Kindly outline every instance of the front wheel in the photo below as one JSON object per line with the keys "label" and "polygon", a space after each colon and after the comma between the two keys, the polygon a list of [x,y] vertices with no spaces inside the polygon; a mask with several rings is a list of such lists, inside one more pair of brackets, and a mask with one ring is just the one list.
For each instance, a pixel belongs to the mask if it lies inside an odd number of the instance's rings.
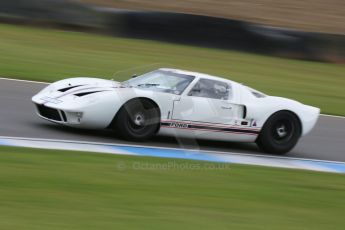
{"label": "front wheel", "polygon": [[159,110],[152,102],[144,100],[136,100],[136,99],[126,103],[120,110],[117,116],[116,123],[116,129],[121,137],[127,140],[136,141],[141,141],[146,140],[150,138],[155,134],[159,127],[159,121],[160,119],[159,114]]}
{"label": "front wheel", "polygon": [[290,151],[297,143],[301,135],[301,126],[297,116],[292,113],[288,111],[281,111],[274,114],[267,120],[256,141],[259,148],[265,152],[282,155]]}

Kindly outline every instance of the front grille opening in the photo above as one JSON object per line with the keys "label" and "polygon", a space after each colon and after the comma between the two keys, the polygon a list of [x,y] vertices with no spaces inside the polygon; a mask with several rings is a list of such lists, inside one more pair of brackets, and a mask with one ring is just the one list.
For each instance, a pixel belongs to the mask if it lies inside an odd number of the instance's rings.
{"label": "front grille opening", "polygon": [[58,110],[51,108],[47,107],[43,105],[36,104],[38,111],[41,116],[46,118],[49,119],[57,121],[61,121],[61,118]]}

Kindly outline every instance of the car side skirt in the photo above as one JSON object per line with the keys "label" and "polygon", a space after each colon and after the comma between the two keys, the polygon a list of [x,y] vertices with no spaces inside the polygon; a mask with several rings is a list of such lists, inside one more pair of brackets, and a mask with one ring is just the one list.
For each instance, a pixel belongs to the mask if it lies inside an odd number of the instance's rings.
{"label": "car side skirt", "polygon": [[161,123],[161,127],[158,135],[166,135],[180,137],[204,139],[217,140],[230,141],[251,142],[255,141],[260,132],[260,128],[244,127],[229,125],[196,122],[186,121],[163,120]]}

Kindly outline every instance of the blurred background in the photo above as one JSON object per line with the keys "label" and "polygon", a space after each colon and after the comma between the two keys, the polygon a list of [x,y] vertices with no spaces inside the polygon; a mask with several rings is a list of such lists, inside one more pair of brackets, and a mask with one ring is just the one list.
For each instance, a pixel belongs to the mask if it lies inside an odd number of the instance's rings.
{"label": "blurred background", "polygon": [[[132,75],[162,67],[172,67],[206,73],[234,80],[271,95],[286,97],[321,108],[321,113],[345,116],[345,0],[125,0],[0,0],[0,77],[49,82],[77,76],[97,77],[121,81],[129,79]],[[344,229],[345,186],[344,175],[297,170],[229,164],[230,168],[221,168],[219,164],[196,162],[188,160],[107,155],[7,147],[0,147],[0,229],[31,229],[38,230],[61,229],[238,229]],[[1,79],[0,131],[6,135],[31,136],[41,136],[45,138],[81,139],[103,142],[119,142],[111,133],[67,129],[35,120],[30,97],[45,85]],[[321,117],[316,130],[290,156],[304,157],[317,156],[321,159],[344,159],[344,118]],[[252,147],[213,142],[204,144],[215,150],[242,152]],[[139,169],[138,165],[173,165],[173,168]],[[158,139],[151,143],[170,146],[168,139]],[[199,144],[192,141],[178,144],[193,146]],[[335,168],[340,168],[340,164],[327,162]]]}
{"label": "blurred background", "polygon": [[50,81],[73,76],[93,76],[123,80],[129,77],[125,74],[113,75],[133,68],[146,70],[158,66],[166,66],[210,73],[242,82],[267,93],[289,97],[320,107],[323,112],[341,115],[345,114],[344,98],[341,87],[344,83],[345,41],[345,2],[341,0],[322,1],[318,0],[297,1],[267,0],[179,0],[173,1],[161,0],[1,0],[0,5],[0,75],[28,79]]}
{"label": "blurred background", "polygon": [[310,0],[302,1],[292,0],[288,1],[254,0],[241,1],[237,0],[194,0],[180,1],[156,0],[152,1],[144,0],[78,0],[2,0],[0,4],[0,11],[2,20],[10,22],[32,23],[46,25],[64,26],[69,29],[74,28],[94,29],[107,33],[130,37],[137,37],[215,47],[236,49],[305,59],[340,62],[344,61],[344,44],[345,23],[344,1],[338,0],[323,1],[319,0]]}

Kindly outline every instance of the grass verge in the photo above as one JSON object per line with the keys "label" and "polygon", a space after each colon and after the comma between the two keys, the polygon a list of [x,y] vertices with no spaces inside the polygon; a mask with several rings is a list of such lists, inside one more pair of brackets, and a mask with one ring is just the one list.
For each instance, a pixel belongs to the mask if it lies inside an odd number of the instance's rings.
{"label": "grass verge", "polygon": [[[342,90],[345,83],[345,66],[341,65],[275,58],[266,56],[214,49],[192,47],[149,41],[119,38],[75,32],[67,32],[61,31],[0,24],[0,76],[34,80],[53,81],[74,76],[94,76],[106,78],[111,78],[115,72],[122,70],[154,63],[213,74],[238,81],[263,91],[269,94],[292,98],[321,108],[323,113],[339,115],[345,115],[345,95]],[[120,81],[130,77],[124,74],[118,74],[113,77]]]}
{"label": "grass verge", "polygon": [[345,222],[343,217],[345,204],[345,182],[344,175],[294,170],[247,166],[218,164],[194,161],[112,155],[22,148],[0,147],[0,224],[3,229],[75,229],[238,229],[343,229]]}

